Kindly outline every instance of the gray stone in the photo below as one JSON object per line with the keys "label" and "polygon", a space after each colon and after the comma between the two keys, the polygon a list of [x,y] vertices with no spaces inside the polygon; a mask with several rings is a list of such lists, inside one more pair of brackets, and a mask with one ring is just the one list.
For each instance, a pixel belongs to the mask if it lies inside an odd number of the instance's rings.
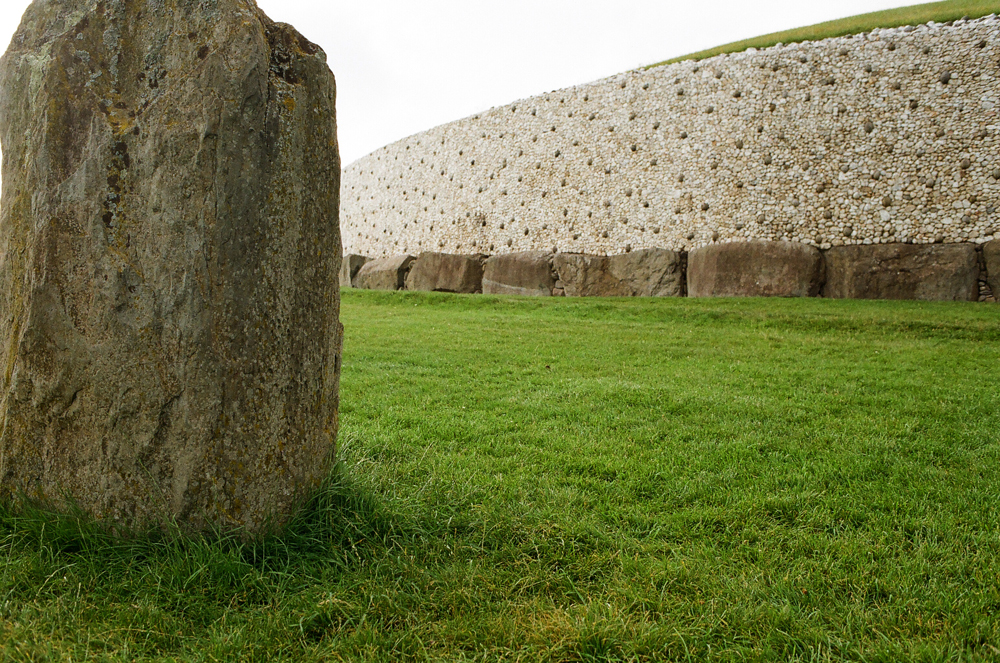
{"label": "gray stone", "polygon": [[403,254],[369,261],[361,267],[354,280],[354,287],[364,289],[393,291],[403,289],[411,266],[415,258],[410,255]]}
{"label": "gray stone", "polygon": [[554,267],[567,296],[626,297],[641,296],[682,296],[684,289],[684,274],[682,256],[676,252],[664,249],[645,249],[609,257],[562,253],[554,256]]}
{"label": "gray stone", "polygon": [[985,262],[986,280],[995,297],[1000,301],[1000,240],[993,240],[983,245],[983,257]]}
{"label": "gray stone", "polygon": [[482,292],[482,283],[486,256],[478,254],[474,255],[460,255],[426,252],[420,255],[413,264],[406,279],[406,289],[420,291],[434,291],[469,294]]}
{"label": "gray stone", "polygon": [[360,269],[368,262],[369,258],[355,254],[348,254],[343,257],[342,265],[339,277],[341,288],[350,288],[354,287],[353,283]]}
{"label": "gray stone", "polygon": [[832,298],[873,299],[971,301],[978,299],[979,264],[974,244],[897,244],[863,245],[835,247],[826,252],[827,274],[824,296]]}
{"label": "gray stone", "polygon": [[753,241],[714,245],[694,250],[689,254],[688,271],[688,294],[692,297],[764,297],[768,296],[797,297],[817,296],[822,285],[823,273],[823,255],[814,247],[802,243]]}
{"label": "gray stone", "polygon": [[488,294],[497,294],[535,296],[552,296],[556,280],[552,269],[551,254],[543,251],[530,251],[493,256],[486,261],[483,280],[483,293]]}
{"label": "gray stone", "polygon": [[0,131],[4,160],[0,234],[0,421],[0,490],[7,499],[21,495],[60,507],[69,499],[112,528],[174,520],[187,530],[213,525],[256,532],[281,523],[327,474],[335,443],[340,355],[338,275],[341,260],[338,209],[340,167],[334,114],[335,84],[322,50],[287,25],[274,23],[247,0],[175,0],[168,5],[80,0],[35,0],[0,63]]}

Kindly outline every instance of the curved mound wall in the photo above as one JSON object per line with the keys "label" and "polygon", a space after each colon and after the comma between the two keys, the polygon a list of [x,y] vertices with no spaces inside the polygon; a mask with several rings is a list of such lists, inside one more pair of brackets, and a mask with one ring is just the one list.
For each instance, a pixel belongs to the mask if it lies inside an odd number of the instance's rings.
{"label": "curved mound wall", "polygon": [[984,242],[1000,235],[1000,172],[998,107],[1000,103],[1000,20],[993,16],[973,21],[879,30],[863,35],[772,48],[631,72],[518,102],[427,131],[380,149],[345,168],[342,192],[342,228],[345,252],[374,256],[430,251],[489,254],[531,250],[616,254],[636,248],[695,249],[718,241],[787,240],[827,248],[846,244]]}

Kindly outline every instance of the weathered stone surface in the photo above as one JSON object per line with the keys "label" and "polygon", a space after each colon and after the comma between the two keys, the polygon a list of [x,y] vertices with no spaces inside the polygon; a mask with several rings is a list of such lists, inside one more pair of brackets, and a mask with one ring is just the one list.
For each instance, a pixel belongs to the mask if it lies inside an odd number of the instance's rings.
{"label": "weathered stone surface", "polygon": [[485,255],[457,255],[441,253],[426,252],[420,254],[412,266],[406,280],[406,289],[420,291],[435,291],[468,294],[482,292]]}
{"label": "weathered stone surface", "polygon": [[885,244],[835,247],[826,252],[827,275],[824,296],[832,298],[942,300],[974,301],[978,299],[978,260],[974,244]]}
{"label": "weathered stone surface", "polygon": [[626,297],[639,296],[682,296],[684,291],[684,274],[682,257],[679,253],[664,249],[646,249],[608,257],[560,253],[554,256],[554,267],[567,296]]}
{"label": "weathered stone surface", "polygon": [[415,258],[410,255],[398,255],[370,261],[361,267],[354,280],[355,288],[392,291],[403,289],[407,276]]}
{"label": "weathered stone surface", "polygon": [[805,297],[818,295],[823,282],[823,257],[819,250],[807,244],[780,241],[774,242],[753,241],[751,242],[717,244],[692,251],[689,256],[688,269],[688,294],[692,297]]}
{"label": "weathered stone surface", "polygon": [[35,0],[0,63],[0,131],[4,160],[0,240],[0,490],[8,497],[20,493],[59,505],[66,496],[112,527],[175,519],[188,529],[212,523],[255,531],[282,521],[327,473],[336,435],[340,345],[338,278],[341,251],[338,224],[339,162],[334,114],[335,84],[322,51],[287,25],[273,23],[249,0],[175,0],[169,4],[66,0]]}
{"label": "weathered stone surface", "polygon": [[486,261],[483,279],[483,294],[498,294],[532,296],[552,296],[556,280],[551,263],[552,255],[543,251],[530,251],[493,256]]}
{"label": "weathered stone surface", "polygon": [[361,268],[368,262],[368,258],[355,254],[349,254],[342,257],[343,259],[339,278],[341,288],[352,288],[354,280]]}
{"label": "weathered stone surface", "polygon": [[990,287],[995,298],[1000,302],[1000,240],[994,240],[983,244],[983,254],[985,262],[986,274],[986,280]]}

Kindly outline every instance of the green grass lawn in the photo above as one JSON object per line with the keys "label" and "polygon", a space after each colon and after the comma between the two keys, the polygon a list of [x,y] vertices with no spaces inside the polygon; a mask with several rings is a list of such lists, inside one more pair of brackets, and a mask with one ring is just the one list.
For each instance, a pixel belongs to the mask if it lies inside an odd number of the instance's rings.
{"label": "green grass lawn", "polygon": [[867,32],[877,28],[886,28],[924,24],[931,21],[942,23],[957,20],[964,17],[977,18],[994,13],[1000,13],[1000,0],[947,0],[870,13],[822,23],[815,25],[761,36],[724,45],[651,65],[647,68],[688,60],[699,60],[726,53],[742,52],[750,48],[766,48],[781,43],[792,43],[817,40]]}
{"label": "green grass lawn", "polygon": [[30,512],[0,512],[0,661],[181,660],[204,661],[990,661],[1000,657],[1000,307],[974,304],[808,300],[650,300],[526,299],[348,291],[341,315],[347,330],[342,389],[341,465],[307,511],[282,534],[254,544],[219,536],[188,540],[157,534],[119,541],[75,519]]}

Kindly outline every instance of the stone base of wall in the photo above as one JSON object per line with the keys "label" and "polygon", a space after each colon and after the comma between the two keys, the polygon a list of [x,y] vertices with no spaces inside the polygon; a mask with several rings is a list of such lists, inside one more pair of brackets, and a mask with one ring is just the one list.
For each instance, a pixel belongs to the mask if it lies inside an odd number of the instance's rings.
{"label": "stone base of wall", "polygon": [[686,253],[660,249],[651,249],[610,256],[531,251],[492,256],[425,253],[419,259],[403,254],[365,263],[353,280],[355,287],[392,290],[398,289],[534,296],[644,296],[749,297],[769,296],[956,301],[997,301],[995,294],[1000,292],[1000,240],[982,244],[888,244],[835,247],[825,251],[801,243],[755,241],[717,244]]}
{"label": "stone base of wall", "polygon": [[409,255],[399,255],[368,261],[361,267],[353,281],[354,287],[363,289],[386,290],[393,291],[403,289],[412,264],[416,258]]}
{"label": "stone base of wall", "polygon": [[770,296],[793,297],[810,297],[819,295],[823,283],[824,269],[823,254],[816,248],[807,244],[779,241],[773,242],[753,241],[751,242],[717,244],[694,250],[690,255],[688,269],[688,292],[691,297],[765,297]]}
{"label": "stone base of wall", "polygon": [[414,262],[407,277],[405,286],[407,290],[446,292],[464,294],[482,293],[485,255],[457,255],[441,253],[426,252],[420,254]]}
{"label": "stone base of wall", "polygon": [[560,286],[566,296],[601,296],[606,297],[661,296],[682,296],[685,291],[685,268],[684,254],[666,249],[645,249],[613,256],[598,256],[565,253],[555,254],[553,262]]}
{"label": "stone base of wall", "polygon": [[825,253],[828,274],[823,295],[832,298],[960,301],[978,301],[980,268],[975,244],[926,245],[888,244],[835,247]]}

